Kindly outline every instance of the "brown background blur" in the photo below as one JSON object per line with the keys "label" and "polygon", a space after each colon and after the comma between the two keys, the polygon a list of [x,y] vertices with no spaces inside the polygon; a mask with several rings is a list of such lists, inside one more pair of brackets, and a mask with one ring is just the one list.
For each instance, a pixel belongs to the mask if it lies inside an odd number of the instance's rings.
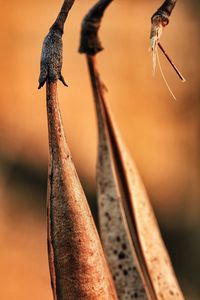
{"label": "brown background blur", "polygon": [[[123,137],[137,164],[156,211],[162,232],[182,288],[187,298],[193,300],[200,299],[200,219],[200,101],[200,66],[199,62],[200,44],[199,24],[200,20],[200,13],[198,1],[179,0],[161,42],[188,80],[183,85],[160,53],[161,62],[166,76],[173,91],[179,101],[172,100],[158,70],[154,79],[152,75],[152,66],[151,57],[148,51],[149,45],[150,15],[161,5],[161,0],[141,1],[123,0],[115,0],[106,13],[100,35],[105,49],[97,58],[104,81],[109,88],[108,99]],[[0,84],[0,255],[0,300],[47,300],[52,299],[49,277],[46,244],[46,220],[45,212],[48,148],[45,97],[45,89],[37,90],[40,54],[43,39],[61,7],[61,0],[17,0],[1,1],[0,20]],[[59,100],[67,137],[77,169],[88,196],[93,206],[95,199],[95,162],[97,142],[96,127],[92,95],[84,56],[78,54],[80,23],[83,16],[95,1],[77,0],[71,12],[65,28],[64,41],[64,60],[63,73],[70,88],[65,88],[59,82]]]}

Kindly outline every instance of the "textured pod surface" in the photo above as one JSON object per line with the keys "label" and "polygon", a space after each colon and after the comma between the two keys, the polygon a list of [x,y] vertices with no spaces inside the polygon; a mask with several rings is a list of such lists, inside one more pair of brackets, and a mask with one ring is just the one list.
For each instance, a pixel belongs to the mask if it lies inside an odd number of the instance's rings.
{"label": "textured pod surface", "polygon": [[40,89],[44,85],[47,79],[51,82],[55,82],[59,79],[66,87],[67,85],[61,73],[63,56],[63,48],[62,37],[64,30],[64,25],[67,18],[69,12],[73,5],[76,0],[64,0],[63,4],[59,13],[55,21],[51,27],[49,31],[43,42],[40,66],[39,86],[38,89]]}
{"label": "textured pod surface", "polygon": [[[182,300],[184,299],[172,267],[170,259],[162,239],[154,213],[142,182],[139,175],[136,167],[133,161],[125,147],[122,141],[115,124],[112,119],[110,111],[106,103],[104,98],[102,98],[109,128],[109,132],[116,150],[115,154],[120,162],[121,176],[123,176],[122,182],[125,183],[123,187],[127,192],[126,202],[127,206],[130,210],[130,215],[126,217],[132,219],[130,220],[135,227],[135,242],[136,240],[135,248],[136,254],[145,282],[145,288],[149,291],[150,299],[167,300],[173,299]],[[134,239],[132,236],[133,243],[134,245]],[[129,231],[131,227],[129,223]]]}
{"label": "textured pod surface", "polygon": [[62,34],[60,31],[56,30],[50,30],[46,37],[45,38],[43,43],[40,67],[39,88],[43,86],[48,78],[51,82],[55,82],[59,79],[64,80],[61,74],[62,64],[62,55],[63,47],[62,38]]}
{"label": "textured pod surface", "polygon": [[[133,255],[134,251],[131,242],[131,238],[128,230],[126,218],[123,211],[121,197],[123,197],[120,188],[113,158],[112,147],[110,144],[109,134],[107,128],[105,116],[101,101],[97,93],[95,96],[95,102],[98,124],[98,132],[99,136],[98,147],[97,172],[97,185],[98,195],[99,217],[101,237],[103,245],[114,281],[119,299],[125,300],[126,299],[147,299],[146,292],[138,270],[137,261]],[[91,72],[94,72],[94,76],[98,78],[98,73],[93,67],[92,61],[95,59],[92,58],[88,57],[88,64]],[[95,80],[91,84],[96,85]]]}
{"label": "textured pod surface", "polygon": [[140,245],[149,276],[157,299],[175,299],[179,300],[184,299],[172,267],[170,259],[162,239],[156,219],[153,210],[149,201],[144,187],[141,181],[136,168],[128,152],[121,144],[121,149],[123,154],[124,164],[126,171],[132,200],[131,202],[135,220]]}
{"label": "textured pod surface", "polygon": [[48,241],[49,257],[51,276],[54,295],[54,299],[59,300],[67,300],[83,299],[87,300],[100,299],[104,300],[117,299],[112,283],[111,277],[105,260],[101,245],[87,202],[76,172],[65,138],[56,95],[56,83],[47,82],[47,99],[48,121],[49,135],[50,157],[49,171],[48,192]]}
{"label": "textured pod surface", "polygon": [[[97,110],[99,134],[99,159],[97,176],[100,211],[100,219],[102,238],[104,244],[104,248],[107,255],[116,285],[121,284],[116,282],[120,276],[125,283],[124,278],[117,268],[124,270],[123,275],[127,275],[127,265],[131,260],[127,263],[125,259],[126,256],[132,254],[132,261],[137,269],[134,273],[130,273],[127,277],[127,282],[125,286],[131,285],[136,275],[140,293],[131,294],[124,289],[118,294],[120,299],[127,299],[142,298],[162,300],[166,300],[175,299],[179,300],[184,299],[175,276],[167,251],[165,247],[149,200],[144,187],[137,170],[121,139],[104,97],[103,88],[99,75],[95,67],[95,61],[93,57],[88,56],[88,60]],[[121,230],[125,230],[126,237],[121,241],[123,235]],[[122,234],[115,236],[117,228]],[[129,241],[131,246],[127,247]],[[125,251],[128,247],[130,251]]]}

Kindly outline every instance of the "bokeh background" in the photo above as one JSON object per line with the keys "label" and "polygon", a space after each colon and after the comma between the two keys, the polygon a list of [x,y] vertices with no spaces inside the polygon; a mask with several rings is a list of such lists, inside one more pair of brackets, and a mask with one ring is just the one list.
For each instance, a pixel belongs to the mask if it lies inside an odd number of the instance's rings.
{"label": "bokeh background", "polygon": [[[200,44],[200,18],[199,1],[179,1],[172,15],[170,25],[166,28],[162,40],[163,45],[186,77],[187,82],[182,84],[161,53],[160,56],[161,64],[171,87],[177,98],[176,103],[171,97],[158,71],[153,79],[152,74],[152,64],[149,46],[150,16],[161,4],[161,0],[144,0],[140,1],[124,0],[115,0],[106,13],[100,34],[106,51],[98,55],[98,63],[104,80],[109,90],[107,97],[121,133],[137,164],[156,212],[163,236],[173,262],[179,281],[187,299],[195,300],[200,299],[200,183],[200,66],[199,62]],[[48,300],[52,299],[49,276],[46,243],[46,185],[48,154],[47,123],[46,116],[45,89],[37,90],[40,54],[43,39],[59,11],[62,0],[17,0],[1,1],[0,20],[0,67],[0,205],[0,300]],[[65,27],[64,42],[64,58],[63,73],[70,88],[65,88],[59,82],[59,101],[67,138],[73,155],[74,161],[92,207],[95,207],[95,163],[97,144],[97,135],[93,101],[85,58],[78,53],[80,23],[84,15],[95,0],[76,1]]]}

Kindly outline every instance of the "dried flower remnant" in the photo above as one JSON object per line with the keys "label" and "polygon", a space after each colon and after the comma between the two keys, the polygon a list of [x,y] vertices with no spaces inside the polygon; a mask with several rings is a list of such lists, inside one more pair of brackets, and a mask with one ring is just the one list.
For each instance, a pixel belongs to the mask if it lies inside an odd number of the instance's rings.
{"label": "dried flower remnant", "polygon": [[155,73],[156,65],[157,61],[161,74],[166,85],[170,93],[175,100],[176,100],[176,98],[171,89],[167,81],[162,69],[159,58],[157,47],[159,47],[162,52],[165,56],[168,61],[182,82],[183,82],[187,81],[185,79],[179,70],[176,66],[172,61],[169,56],[166,52],[163,47],[159,42],[165,26],[167,26],[169,22],[169,18],[174,8],[177,1],[178,0],[166,0],[158,10],[154,14],[151,19],[151,26],[150,41],[150,45],[152,54],[153,66],[153,76]]}
{"label": "dried flower remnant", "polygon": [[96,33],[96,42],[93,30],[92,42],[90,44],[90,36],[84,26],[87,26],[88,16],[90,16],[89,21],[90,27],[93,21],[92,12],[95,14],[95,23],[98,16],[94,13],[94,9],[100,7],[101,2],[112,2],[110,1],[98,1],[88,14],[82,24],[82,30],[81,43],[79,51],[86,54],[95,102],[98,123],[99,143],[98,147],[97,180],[98,198],[100,225],[101,236],[104,248],[115,283],[119,299],[147,299],[168,300],[173,299],[182,300],[183,298],[171,265],[170,260],[164,245],[148,198],[136,168],[124,146],[112,117],[111,112],[107,104],[104,93],[105,89],[96,66],[95,55],[98,51],[90,49],[92,43],[96,45],[99,40],[97,35],[99,28],[99,21]]}
{"label": "dried flower remnant", "polygon": [[157,46],[161,36],[164,28],[169,22],[169,18],[172,12],[177,1],[178,0],[166,0],[161,6],[153,15],[151,19],[151,26],[150,41],[153,59],[153,72],[155,72],[156,62],[156,56]]}
{"label": "dried flower remnant", "polygon": [[45,38],[43,43],[41,59],[40,64],[40,70],[39,83],[38,90],[42,87],[48,79],[52,82],[59,80],[66,86],[67,85],[62,74],[61,74],[63,55],[63,49],[62,36],[64,32],[64,25],[69,12],[75,1],[76,0],[65,0],[60,11],[56,20],[50,28],[49,32]]}
{"label": "dried flower remnant", "polygon": [[[61,69],[60,65],[61,61],[57,59],[57,53],[61,51],[59,38],[55,40],[50,38],[45,46],[43,54],[48,52],[47,68],[52,68],[51,71],[57,75],[54,77],[48,72],[45,79],[46,85],[48,126],[49,138],[49,151],[50,155],[48,173],[47,223],[48,225],[48,250],[50,271],[54,300],[78,299],[93,300],[118,300],[111,275],[106,261],[98,234],[84,193],[74,166],[69,148],[66,141],[59,108],[57,96],[57,85],[58,75]],[[65,20],[69,10],[75,1],[65,1],[57,20],[51,28],[60,34],[63,29]],[[52,61],[54,65],[49,65]]]}

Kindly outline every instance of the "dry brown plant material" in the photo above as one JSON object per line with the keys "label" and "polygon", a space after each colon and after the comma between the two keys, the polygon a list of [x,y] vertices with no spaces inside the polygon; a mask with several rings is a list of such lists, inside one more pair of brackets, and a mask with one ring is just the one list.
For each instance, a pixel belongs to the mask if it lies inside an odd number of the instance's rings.
{"label": "dry brown plant material", "polygon": [[101,244],[88,204],[73,163],[70,151],[65,138],[57,97],[57,80],[60,79],[62,64],[62,43],[61,38],[65,21],[69,10],[75,1],[64,1],[61,11],[44,42],[41,61],[40,88],[46,81],[46,92],[50,158],[49,158],[48,181],[47,215],[48,231],[48,245],[49,263],[54,300],[76,300],[80,299],[91,300],[118,300],[112,279],[103,251]]}
{"label": "dry brown plant material", "polygon": [[153,59],[153,72],[155,72],[156,62],[156,56],[157,46],[162,34],[164,28],[168,25],[170,16],[176,4],[177,0],[165,0],[164,2],[159,9],[155,12],[151,18],[151,30],[150,37],[151,47]]}
{"label": "dry brown plant material", "polygon": [[[95,51],[91,51],[90,34],[81,37],[81,41],[80,52],[86,54],[92,86],[97,115],[99,139],[98,144],[97,177],[98,201],[99,208],[100,228],[103,245],[115,283],[119,299],[127,299],[180,300],[184,299],[175,275],[166,249],[163,243],[157,223],[149,200],[144,187],[134,163],[127,151],[120,136],[105,98],[105,89],[100,78],[95,59],[95,54],[98,53],[96,45],[100,44],[99,39],[97,35],[103,13],[106,7],[102,7],[103,11],[99,12],[100,4],[105,2],[109,3],[112,1],[98,1],[88,14],[82,24],[82,35],[87,32],[87,23],[92,29],[92,41]],[[95,26],[98,22],[98,29],[95,33]],[[94,26],[92,26],[94,18]]]}
{"label": "dry brown plant material", "polygon": [[49,257],[51,276],[54,295],[54,299],[58,300],[75,299],[100,299],[104,300],[117,299],[110,275],[101,245],[85,195],[82,188],[72,160],[71,154],[66,141],[59,111],[56,88],[57,83],[47,82],[47,104],[49,137],[49,145],[50,157],[48,183],[48,241]]}
{"label": "dry brown plant material", "polygon": [[170,93],[175,100],[176,100],[176,98],[170,87],[162,69],[159,58],[158,49],[157,50],[158,46],[178,76],[181,81],[184,82],[186,81],[184,77],[169,56],[161,44],[160,41],[164,28],[169,24],[169,19],[172,12],[177,2],[177,0],[165,0],[164,2],[159,9],[155,12],[151,18],[151,24],[150,41],[150,45],[152,54],[153,66],[153,75],[155,75],[156,66],[157,62],[162,76],[165,83]]}

